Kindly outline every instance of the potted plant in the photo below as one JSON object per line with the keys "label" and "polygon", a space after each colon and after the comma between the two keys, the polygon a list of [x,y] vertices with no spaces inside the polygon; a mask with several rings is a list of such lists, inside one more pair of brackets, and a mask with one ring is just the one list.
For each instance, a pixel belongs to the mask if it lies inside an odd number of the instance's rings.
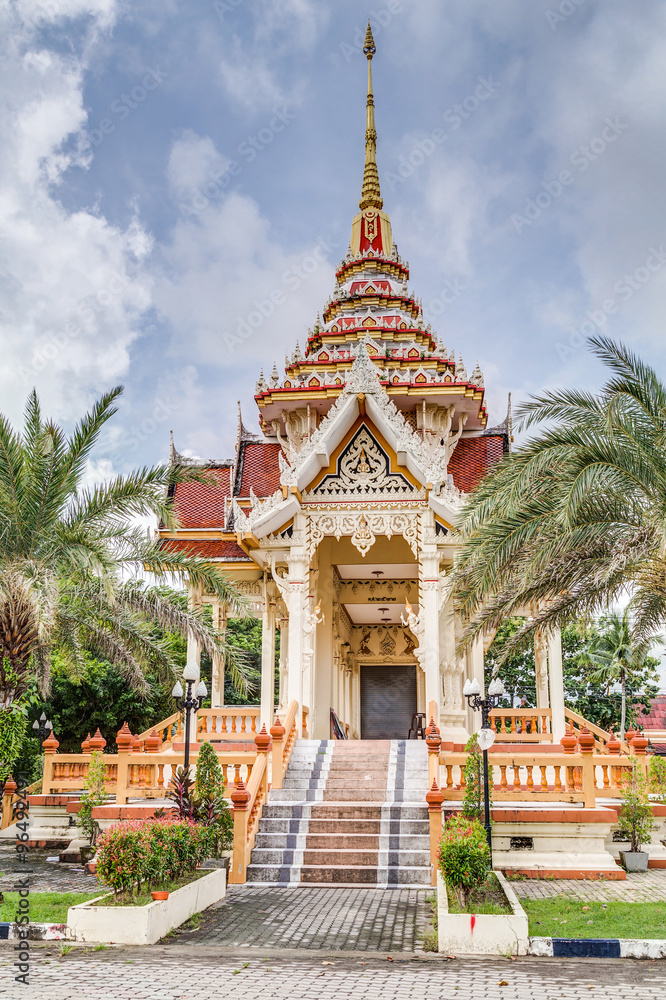
{"label": "potted plant", "polygon": [[625,782],[621,810],[619,816],[619,831],[631,845],[630,851],[619,851],[623,867],[629,872],[646,871],[648,863],[648,854],[640,849],[650,838],[650,834],[654,824],[652,809],[649,798],[646,778],[641,767],[633,761],[630,775]]}

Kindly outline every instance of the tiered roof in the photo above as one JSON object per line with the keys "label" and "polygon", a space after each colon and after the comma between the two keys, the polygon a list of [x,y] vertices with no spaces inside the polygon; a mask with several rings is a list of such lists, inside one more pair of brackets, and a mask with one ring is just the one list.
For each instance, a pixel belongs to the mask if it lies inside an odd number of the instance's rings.
{"label": "tiered roof", "polygon": [[[283,375],[275,364],[267,379],[261,371],[255,393],[262,435],[252,435],[243,427],[240,412],[235,460],[224,463],[203,463],[214,481],[210,484],[189,483],[177,486],[175,503],[183,529],[215,529],[227,533],[233,525],[232,502],[246,508],[257,498],[271,497],[280,487],[281,463],[292,463],[343,391],[362,343],[376,369],[383,390],[407,422],[430,448],[447,448],[449,481],[464,493],[474,488],[508,448],[510,429],[507,425],[488,431],[483,375],[477,362],[471,373],[453,348],[446,348],[424,318],[422,302],[409,287],[409,265],[403,261],[393,240],[390,218],[383,208],[376,158],[376,134],[371,64],[376,48],[369,25],[364,47],[368,63],[364,175],[358,214],[353,218],[351,240],[345,257],[336,268],[334,290],[300,348],[299,342],[285,362]],[[200,554],[222,559],[232,550],[210,545],[208,539],[201,539]]]}

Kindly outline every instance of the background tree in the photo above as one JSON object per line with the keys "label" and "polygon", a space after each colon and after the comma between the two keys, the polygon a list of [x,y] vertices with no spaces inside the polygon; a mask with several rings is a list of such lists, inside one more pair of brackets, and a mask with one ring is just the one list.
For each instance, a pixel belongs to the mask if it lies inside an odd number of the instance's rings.
{"label": "background tree", "polygon": [[[621,692],[613,689],[597,675],[597,670],[588,655],[591,645],[602,638],[604,618],[598,623],[575,622],[562,629],[563,672],[565,705],[605,730],[619,731],[622,712]],[[506,650],[508,641],[524,628],[524,619],[516,617],[503,624],[498,630],[485,658],[486,676],[499,675],[507,687],[507,695],[502,702],[502,707],[513,707],[523,699],[529,707],[535,707],[536,703],[534,651],[532,637],[528,635],[522,638],[519,645]],[[648,714],[650,703],[659,692],[659,659],[648,655],[627,678],[626,689],[627,712],[630,720],[638,724],[642,714]]]}
{"label": "background tree", "polygon": [[[52,653],[55,648],[73,667],[84,668],[86,650],[112,663],[132,689],[148,694],[148,674],[173,680],[178,664],[170,634],[176,632],[196,638],[211,657],[215,652],[225,657],[227,671],[241,689],[247,685],[243,655],[209,624],[200,610],[188,610],[168,591],[146,586],[136,575],[148,567],[159,583],[186,579],[224,601],[234,614],[244,615],[247,603],[214,565],[162,546],[136,525],[138,517],[153,516],[169,529],[177,527],[172,488],[181,480],[206,478],[201,472],[166,465],[144,468],[88,489],[82,484],[90,454],[105,424],[116,411],[114,404],[123,389],[119,387],[104,395],[67,438],[62,428],[43,419],[35,392],[28,399],[23,433],[14,431],[5,417],[0,415],[0,746],[4,746],[2,730],[13,730],[12,715],[35,679],[43,694],[48,694]],[[12,763],[0,760],[0,770]]]}
{"label": "background tree", "polygon": [[542,610],[508,641],[507,648],[519,646],[522,636],[545,626],[565,626],[576,619],[591,619],[631,596],[628,609],[635,643],[650,638],[666,619],[666,558],[663,541],[666,513],[666,387],[653,370],[625,348],[603,337],[591,339],[592,350],[609,368],[609,378],[598,394],[563,389],[532,398],[521,410],[525,428],[544,422],[548,425],[493,469],[468,500],[459,523],[462,544],[454,576],[455,607],[466,623],[462,642],[465,646],[487,627],[496,627],[531,603]]}

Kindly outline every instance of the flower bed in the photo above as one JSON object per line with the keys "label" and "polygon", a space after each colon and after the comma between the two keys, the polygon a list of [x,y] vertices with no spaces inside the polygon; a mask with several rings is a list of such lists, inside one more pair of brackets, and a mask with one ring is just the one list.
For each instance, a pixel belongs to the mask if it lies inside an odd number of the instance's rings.
{"label": "flower bed", "polygon": [[[438,857],[437,907],[438,951],[448,953],[468,953],[525,955],[529,942],[527,917],[515,894],[501,874],[489,872],[490,852],[484,828],[478,820],[458,815],[448,820],[444,829]],[[449,891],[453,906],[449,906]]]}
{"label": "flower bed", "polygon": [[167,900],[152,901],[144,905],[107,905],[114,898],[110,893],[69,909],[67,922],[72,937],[77,941],[134,945],[148,945],[157,942],[171,930],[180,925],[196,913],[223,899],[226,892],[226,873],[224,869],[216,869],[197,877],[170,894]]}

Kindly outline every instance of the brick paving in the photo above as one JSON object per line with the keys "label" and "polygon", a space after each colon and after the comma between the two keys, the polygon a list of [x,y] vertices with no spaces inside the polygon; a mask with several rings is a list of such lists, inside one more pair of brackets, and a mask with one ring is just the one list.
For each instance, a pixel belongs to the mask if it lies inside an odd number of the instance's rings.
{"label": "brick paving", "polygon": [[290,888],[253,886],[229,886],[225,900],[201,914],[201,924],[196,930],[178,929],[170,940],[178,944],[201,945],[221,945],[240,949],[265,948],[412,953],[422,948],[423,933],[430,928],[430,909],[426,899],[434,890],[409,888],[399,889],[310,887],[299,885]]}
{"label": "brick paving", "polygon": [[578,898],[587,901],[653,902],[666,901],[666,869],[652,869],[645,873],[628,873],[626,881],[596,880],[551,880],[547,879],[509,880],[519,899],[544,899],[562,895]]}
{"label": "brick paving", "polygon": [[95,876],[88,875],[81,865],[70,865],[46,860],[57,855],[57,849],[45,850],[34,849],[28,852],[26,864],[18,862],[14,842],[0,842],[0,870],[3,874],[0,878],[0,891],[12,891],[17,878],[29,877],[31,888],[36,892],[54,891],[59,892],[95,892],[99,884]]}
{"label": "brick paving", "polygon": [[81,947],[60,958],[58,948],[33,947],[29,986],[14,983],[11,947],[0,945],[0,997],[59,1000],[137,1000],[158,997],[162,1000],[254,1000],[287,997],[297,1000],[317,1000],[330,996],[364,1000],[401,1000],[428,997],[439,1000],[455,997],[512,1000],[579,1000],[592,996],[597,1000],[663,1000],[666,990],[664,963],[614,960],[564,960],[534,959],[514,960],[462,958],[450,961],[435,957],[407,960],[350,956],[341,959],[323,954],[298,957],[283,954],[258,956],[220,955],[218,949],[165,947],[158,946],[148,949],[111,949],[101,952]]}

